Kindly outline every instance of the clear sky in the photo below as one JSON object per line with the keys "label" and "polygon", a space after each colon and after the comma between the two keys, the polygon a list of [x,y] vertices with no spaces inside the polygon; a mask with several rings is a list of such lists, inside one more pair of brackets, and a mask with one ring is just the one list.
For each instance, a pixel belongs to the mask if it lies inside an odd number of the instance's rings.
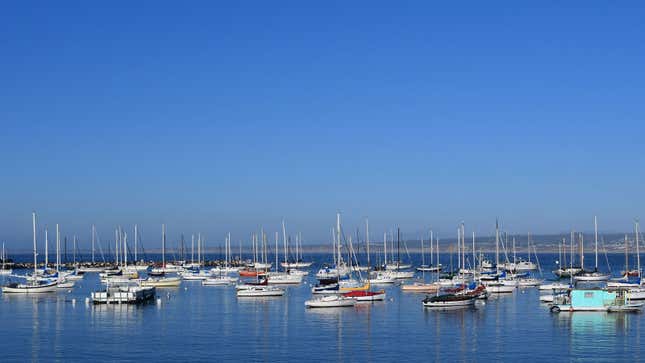
{"label": "clear sky", "polygon": [[274,232],[284,216],[289,232],[301,231],[307,243],[326,242],[337,211],[342,211],[346,229],[357,227],[363,217],[369,216],[374,238],[398,224],[409,235],[431,226],[442,235],[453,237],[460,220],[479,233],[490,233],[498,216],[509,231],[542,233],[592,229],[593,214],[598,214],[602,231],[629,231],[633,218],[643,214],[644,157],[645,9],[643,2],[427,2],[190,1],[54,2],[4,2],[0,14],[0,238],[13,248],[29,248],[31,211],[38,211],[41,225],[60,223],[65,234],[78,234],[87,242],[91,222],[107,237],[115,225],[141,224],[150,248],[159,240],[161,222],[167,223],[170,240],[181,232],[203,231],[211,241],[220,241],[228,230],[236,241],[262,226]]}

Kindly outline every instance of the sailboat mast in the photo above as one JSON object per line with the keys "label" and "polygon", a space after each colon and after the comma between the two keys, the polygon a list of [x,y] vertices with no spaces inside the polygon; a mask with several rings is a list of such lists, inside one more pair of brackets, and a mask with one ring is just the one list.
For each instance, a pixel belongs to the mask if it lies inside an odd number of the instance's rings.
{"label": "sailboat mast", "polygon": [[34,267],[34,279],[37,275],[37,252],[36,231],[36,213],[32,211],[32,217],[33,237],[33,247]]}
{"label": "sailboat mast", "polygon": [[367,260],[367,264],[368,272],[371,265],[370,262],[370,248],[369,229],[369,221],[366,217],[366,244]]}
{"label": "sailboat mast", "polygon": [[194,264],[194,233],[191,236],[191,263]]}
{"label": "sailboat mast", "polygon": [[527,237],[527,246],[528,262],[531,262],[530,244],[530,232],[528,232]]}
{"label": "sailboat mast", "polygon": [[127,257],[127,233],[125,232],[123,232],[123,243],[124,261],[124,265],[126,268],[128,264]]}
{"label": "sailboat mast", "polygon": [[599,270],[598,269],[598,235],[597,222],[597,218],[598,217],[594,216],[594,227],[595,247],[595,271]]}
{"label": "sailboat mast", "polygon": [[641,277],[640,264],[640,260],[639,241],[639,233],[640,235],[639,228],[639,221],[638,218],[635,222],[635,229],[636,239],[635,237],[637,256],[637,263],[638,275],[639,279]]}
{"label": "sailboat mast", "polygon": [[59,226],[60,225],[56,224],[56,269],[57,273],[59,271],[60,257],[59,251],[60,249],[60,239]]}
{"label": "sailboat mast", "polygon": [[337,243],[337,252],[338,254],[337,263],[339,267],[342,259],[340,251],[341,251],[341,240],[340,221],[340,213],[337,213],[337,223],[336,227]]}
{"label": "sailboat mast", "polygon": [[91,230],[93,231],[91,231],[92,237],[91,235],[92,245],[92,264],[96,263],[95,262],[95,226],[93,223]]}
{"label": "sailboat mast", "polygon": [[580,231],[579,236],[581,247],[581,265],[583,272],[584,270],[584,237],[582,231],[581,233]]}
{"label": "sailboat mast", "polygon": [[137,260],[138,262],[138,256],[137,252],[138,246],[137,242],[138,240],[138,226],[139,225],[135,224],[134,229],[134,255],[135,265]]}
{"label": "sailboat mast", "polygon": [[473,260],[472,264],[473,270],[473,274],[475,273],[476,267],[476,258],[475,253],[476,255],[475,242],[475,233],[473,230],[472,235],[472,254]]}
{"label": "sailboat mast", "polygon": [[499,229],[498,222],[496,219],[496,234],[495,238],[496,242],[496,271],[499,271],[499,266],[498,268],[499,262]]}
{"label": "sailboat mast", "polygon": [[162,267],[164,270],[166,266],[165,259],[165,249],[166,237],[166,233],[165,224],[162,224]]}
{"label": "sailboat mast", "polygon": [[46,224],[45,229],[45,267],[44,269],[45,271],[48,267],[48,229]]}
{"label": "sailboat mast", "polygon": [[387,232],[384,232],[384,265],[387,265]]}
{"label": "sailboat mast", "polygon": [[400,229],[401,228],[397,227],[397,270],[399,270],[400,264]]}
{"label": "sailboat mast", "polygon": [[283,241],[284,249],[284,253],[285,271],[286,271],[288,264],[287,247],[287,243],[286,228],[284,219],[283,218],[282,223]]}
{"label": "sailboat mast", "polygon": [[463,221],[461,224],[461,230],[462,246],[461,250],[462,254],[462,267],[465,271],[466,267],[465,260],[465,225]]}
{"label": "sailboat mast", "polygon": [[628,239],[627,234],[625,234],[624,238],[624,242],[625,260],[625,273],[627,277],[629,273],[628,250]]}
{"label": "sailboat mast", "polygon": [[432,267],[433,263],[433,231],[431,228],[430,233],[430,264]]}

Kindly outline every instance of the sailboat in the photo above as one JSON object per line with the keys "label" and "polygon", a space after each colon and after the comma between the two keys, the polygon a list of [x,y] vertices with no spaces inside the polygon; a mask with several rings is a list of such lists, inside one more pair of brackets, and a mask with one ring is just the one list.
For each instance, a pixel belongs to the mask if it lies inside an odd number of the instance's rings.
{"label": "sailboat", "polygon": [[286,261],[281,263],[282,268],[308,268],[314,263],[312,262],[303,261],[302,256],[302,238],[299,232],[296,236],[295,257],[295,261]]}
{"label": "sailboat", "polygon": [[515,291],[517,285],[508,285],[501,281],[500,282],[500,277],[505,278],[505,272],[500,275],[499,252],[499,225],[496,220],[496,233],[495,237],[496,245],[495,261],[496,271],[496,275],[492,278],[484,280],[485,279],[480,278],[480,282],[485,286],[487,291],[491,293],[511,293]]}
{"label": "sailboat", "polygon": [[[574,281],[586,281],[590,282],[601,281],[606,281],[610,278],[610,274],[605,274],[598,271],[598,238],[597,223],[597,219],[598,218],[594,217],[594,225],[595,247],[595,266],[594,271],[590,272],[584,272],[581,274],[574,277]],[[581,236],[581,254],[582,252],[581,263],[584,271],[584,249],[583,236]]]}
{"label": "sailboat", "polygon": [[[341,279],[346,277],[350,271],[350,270],[342,259],[341,252],[340,230],[337,231],[333,228],[331,229],[332,241],[333,265],[323,264],[316,274],[316,278],[319,282],[320,285],[338,284]],[[337,217],[337,228],[340,228],[340,215],[338,212]]]}
{"label": "sailboat", "polygon": [[[416,281],[410,284],[405,284],[401,285],[401,290],[409,292],[420,292],[424,293],[435,292],[439,289],[439,285],[434,283],[425,283],[425,271],[431,271],[431,265],[425,265],[424,252],[423,250],[424,242],[423,236],[421,239],[422,261],[422,265],[416,269],[422,272],[422,277],[420,281]],[[433,232],[431,229],[430,234],[430,244],[432,245],[433,236]],[[432,255],[432,252],[429,254]]]}
{"label": "sailboat", "polygon": [[1,255],[2,261],[2,266],[0,270],[0,275],[11,275],[12,273],[12,269],[6,267],[6,260],[5,245],[3,241],[2,248],[2,257]]}
{"label": "sailboat", "polygon": [[332,295],[305,301],[305,308],[329,308],[348,307],[352,307],[357,303],[354,299],[342,296]]}
{"label": "sailboat", "polygon": [[207,286],[218,286],[229,285],[235,283],[238,279],[235,277],[229,276],[227,271],[228,271],[230,256],[230,234],[229,232],[225,240],[225,264],[224,268],[218,269],[220,274],[214,274],[202,281],[202,285]]}
{"label": "sailboat", "polygon": [[406,271],[405,269],[412,268],[411,264],[401,264],[400,253],[400,228],[397,228],[397,260],[395,265],[386,265],[386,269],[391,271],[392,277],[396,279],[408,279],[414,277],[414,271]]}
{"label": "sailboat", "polygon": [[[10,283],[2,288],[3,293],[43,293],[54,292],[58,283],[56,280],[45,280],[33,279],[24,283]],[[36,232],[36,213],[32,211],[33,239],[34,274],[34,278],[37,274],[37,255]]]}
{"label": "sailboat", "polygon": [[[342,294],[343,297],[349,298],[353,299],[357,301],[381,301],[385,299],[386,295],[385,291],[381,290],[375,291],[371,290],[371,281],[368,276],[366,285],[367,289],[366,290],[360,289],[350,291]],[[366,238],[367,266],[368,272],[370,267],[369,235],[369,223],[366,218]],[[350,240],[350,252],[355,257],[352,245]],[[359,271],[358,271],[360,276],[360,269]]]}
{"label": "sailboat", "polygon": [[[279,273],[276,266],[276,271],[268,274],[268,284],[278,284],[283,285],[288,284],[288,285],[301,283],[304,275],[300,274],[292,274],[288,268],[285,268],[285,271]],[[287,241],[285,221],[283,219],[282,224],[283,239],[284,247],[284,256],[285,262],[287,262],[288,246]],[[276,247],[276,254],[277,252],[277,245]]]}
{"label": "sailboat", "polygon": [[167,277],[165,276],[166,268],[165,255],[166,231],[165,224],[162,224],[162,262],[161,271],[165,274],[159,277],[153,277],[151,276],[141,281],[141,286],[167,287],[176,287],[180,285],[182,280],[179,276]]}

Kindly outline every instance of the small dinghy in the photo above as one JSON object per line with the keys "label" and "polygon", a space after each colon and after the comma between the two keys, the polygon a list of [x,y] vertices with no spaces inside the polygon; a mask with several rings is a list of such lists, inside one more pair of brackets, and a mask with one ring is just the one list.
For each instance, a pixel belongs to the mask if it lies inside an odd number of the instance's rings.
{"label": "small dinghy", "polygon": [[318,299],[314,299],[305,301],[305,307],[310,308],[324,308],[347,307],[351,307],[355,305],[356,301],[350,298],[333,295],[334,296],[326,296]]}
{"label": "small dinghy", "polygon": [[427,297],[423,300],[423,307],[453,307],[470,306],[474,305],[476,298],[475,296],[466,295],[462,295],[446,294],[447,295],[442,295]]}

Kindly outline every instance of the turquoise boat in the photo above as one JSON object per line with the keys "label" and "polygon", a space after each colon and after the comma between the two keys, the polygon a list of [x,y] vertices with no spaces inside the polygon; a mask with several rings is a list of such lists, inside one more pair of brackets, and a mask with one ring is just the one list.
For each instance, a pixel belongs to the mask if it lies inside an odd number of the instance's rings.
{"label": "turquoise boat", "polygon": [[613,312],[619,312],[640,311],[644,303],[631,303],[628,298],[626,291],[620,290],[586,289],[572,289],[566,294],[555,297],[552,305],[551,303],[550,311],[556,313],[563,312],[586,311]]}

